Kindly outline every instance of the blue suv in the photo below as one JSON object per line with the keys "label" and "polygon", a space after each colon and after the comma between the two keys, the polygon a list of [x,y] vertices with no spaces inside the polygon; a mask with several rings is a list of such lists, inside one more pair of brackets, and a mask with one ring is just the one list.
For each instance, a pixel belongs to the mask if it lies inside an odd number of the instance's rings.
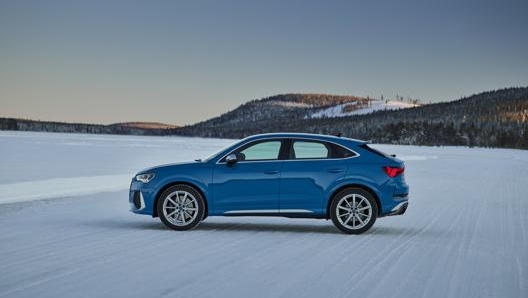
{"label": "blue suv", "polygon": [[378,217],[403,214],[407,210],[409,189],[404,178],[404,163],[400,160],[369,147],[367,142],[334,136],[293,133],[275,133],[250,136],[202,160],[186,163],[163,165],[143,170],[135,175],[131,182],[129,200],[132,212],[159,217],[164,224],[175,230],[187,230],[193,228],[208,216],[274,216],[331,219],[336,227],[345,233],[360,234],[372,227]]}

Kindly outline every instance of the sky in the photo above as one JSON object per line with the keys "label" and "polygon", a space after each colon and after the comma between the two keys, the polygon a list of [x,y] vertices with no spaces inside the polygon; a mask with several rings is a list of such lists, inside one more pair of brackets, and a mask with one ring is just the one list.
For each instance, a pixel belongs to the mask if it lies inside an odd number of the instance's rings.
{"label": "sky", "polygon": [[359,0],[337,1],[240,0],[236,1],[210,0],[88,1],[0,0],[0,116],[43,120],[110,124],[129,121],[148,121],[182,125],[190,124],[222,114],[249,100],[285,93],[322,93],[391,98],[397,95],[433,102],[454,100],[471,94],[512,86],[528,86],[528,1],[450,0]]}

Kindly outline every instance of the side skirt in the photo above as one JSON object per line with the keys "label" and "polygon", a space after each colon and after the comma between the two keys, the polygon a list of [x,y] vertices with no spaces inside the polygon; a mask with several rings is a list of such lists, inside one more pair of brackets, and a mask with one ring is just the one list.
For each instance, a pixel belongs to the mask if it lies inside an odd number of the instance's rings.
{"label": "side skirt", "polygon": [[220,215],[227,216],[272,216],[292,218],[324,218],[324,215],[317,214],[312,211],[303,209],[285,209],[281,210],[277,209],[271,209],[267,210],[244,210],[226,211]]}

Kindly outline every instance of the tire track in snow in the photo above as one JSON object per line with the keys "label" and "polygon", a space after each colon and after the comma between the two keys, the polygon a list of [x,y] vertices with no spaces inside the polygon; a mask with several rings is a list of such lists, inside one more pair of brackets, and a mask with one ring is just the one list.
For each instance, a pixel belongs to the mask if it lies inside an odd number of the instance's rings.
{"label": "tire track in snow", "polygon": [[[339,297],[348,297],[358,290],[358,289],[365,280],[373,279],[380,280],[379,275],[386,276],[386,271],[382,270],[387,267],[387,263],[395,265],[394,264],[403,257],[400,249],[427,231],[437,223],[442,218],[444,213],[448,213],[450,208],[445,208],[442,213],[438,212],[432,212],[435,216],[429,220],[427,222],[423,227],[417,230],[413,228],[409,228],[403,233],[387,244],[373,256],[348,279],[354,285]],[[420,216],[420,219],[426,219],[425,213]],[[369,272],[366,275],[365,272]]]}
{"label": "tire track in snow", "polygon": [[[427,226],[417,233],[409,235],[407,239],[395,248],[391,250],[390,254],[381,262],[377,264],[375,269],[371,270],[372,274],[378,274],[378,280],[380,284],[382,284],[390,279],[392,274],[397,275],[398,271],[405,265],[405,262],[409,257],[406,253],[413,247],[419,244],[421,242],[415,240],[422,234],[426,232],[438,222],[445,217],[446,214],[451,214],[453,209],[452,204],[446,208],[442,214],[438,212],[432,221]],[[463,218],[463,213],[457,209],[456,216],[441,234],[436,239],[433,243],[429,245],[429,252],[424,253],[427,254],[431,251],[433,251],[445,241],[453,232]],[[407,277],[403,277],[400,283],[396,288],[392,296],[393,298]],[[367,297],[376,297],[376,292],[372,291]],[[413,262],[411,269],[421,264],[417,262]],[[437,254],[434,259],[439,259]],[[425,261],[430,261],[426,259],[421,259]]]}
{"label": "tire track in snow", "polygon": [[[159,221],[127,213],[126,193],[98,195],[98,199],[91,197],[51,201],[44,204],[37,202],[12,214],[0,213],[0,297],[26,297],[175,297],[341,297],[346,293],[351,297],[409,297],[446,298],[455,294],[459,297],[523,297],[526,293],[526,231],[528,203],[525,199],[528,188],[524,180],[528,173],[522,166],[504,157],[504,151],[456,148],[418,148],[396,147],[406,149],[409,155],[419,155],[423,149],[440,159],[409,162],[408,180],[412,190],[411,207],[404,217],[380,219],[369,233],[358,236],[341,235],[329,222],[310,220],[292,220],[269,218],[210,218],[193,230],[181,233],[166,229]],[[494,162],[494,155],[501,155],[500,161]]]}
{"label": "tire track in snow", "polygon": [[[454,209],[456,211],[456,217],[451,221],[449,226],[439,234],[433,242],[423,246],[427,247],[427,250],[422,252],[422,255],[420,259],[421,262],[413,262],[409,269],[412,270],[422,265],[421,261],[430,265],[431,257],[434,261],[433,264],[442,264],[442,266],[429,266],[433,268],[445,268],[445,260],[451,259],[451,255],[450,250],[443,249],[446,245],[446,240],[449,240],[450,236],[456,233],[456,229],[466,217],[464,217],[464,213],[460,210],[455,209],[451,207],[456,204],[452,204],[444,210],[444,214],[436,216],[436,221],[444,218],[448,214],[452,214]],[[392,274],[393,276],[398,274],[398,270],[405,266],[404,260],[412,259],[416,257],[408,253],[412,247],[423,243],[414,239],[410,239],[405,245],[415,242],[414,244],[407,247],[394,262],[391,263],[387,271],[383,273],[379,282],[382,284],[386,280],[390,279]],[[409,275],[405,275],[395,289],[391,297],[398,297],[398,295],[404,295],[408,290],[402,286],[410,279]],[[421,296],[424,297],[423,292],[427,289],[431,282],[436,279],[430,277],[428,278],[424,277],[425,281],[422,289],[413,289],[417,292],[421,292]],[[438,249],[441,248],[441,255],[438,254]],[[436,222],[431,222],[431,226],[434,226]],[[415,238],[420,235],[413,235],[412,238]],[[370,296],[376,296],[372,292]],[[414,280],[410,280],[409,285]],[[418,293],[414,293],[417,295],[418,298]]]}
{"label": "tire track in snow", "polygon": [[[83,246],[71,247],[67,250],[67,254],[61,254],[60,260],[69,260],[69,264],[75,268],[44,277],[30,283],[25,283],[7,292],[0,293],[0,296],[10,295],[69,275],[81,272],[85,272],[119,259],[126,259],[135,260],[136,265],[146,264],[148,259],[143,258],[151,252],[155,251],[159,248],[167,247],[168,243],[173,242],[175,237],[175,232],[167,230],[161,230],[157,233],[150,233],[139,238],[133,237],[129,234],[137,234],[133,229],[127,233],[121,234],[117,236],[110,232],[112,238],[116,243],[122,240],[136,239],[128,244],[137,249],[116,253],[109,253],[105,250],[112,249],[112,245],[108,245],[108,242],[101,240],[108,240],[108,237],[95,237],[100,240],[88,238],[89,242]],[[22,267],[31,266],[31,263],[37,263],[42,260],[47,260],[53,255],[47,254],[37,254],[37,258],[23,260],[15,267]],[[211,230],[204,233],[191,233],[184,235],[187,240],[198,239],[202,239],[205,234],[211,233]],[[84,238],[91,235],[85,234],[78,234],[75,229],[64,235],[72,240],[77,237]],[[101,231],[92,231],[91,236],[101,236]],[[102,276],[91,276],[90,278],[97,281]],[[150,243],[148,246],[134,245],[146,242]],[[39,251],[41,246],[35,246],[35,252]],[[119,245],[114,248],[117,249],[121,247]],[[64,240],[60,243],[64,244]],[[55,248],[51,247],[52,251]],[[185,246],[185,244],[179,247]],[[84,281],[90,281],[89,279]]]}

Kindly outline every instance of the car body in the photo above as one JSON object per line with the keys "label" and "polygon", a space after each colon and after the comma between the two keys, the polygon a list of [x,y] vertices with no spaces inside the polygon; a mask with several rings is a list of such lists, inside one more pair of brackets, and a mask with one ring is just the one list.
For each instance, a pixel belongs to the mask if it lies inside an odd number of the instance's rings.
{"label": "car body", "polygon": [[138,172],[131,181],[129,199],[132,212],[159,217],[167,226],[176,230],[190,229],[208,216],[275,216],[332,219],[335,225],[344,232],[356,234],[367,231],[378,217],[403,214],[407,208],[409,188],[404,179],[404,162],[369,147],[368,142],[335,136],[294,133],[273,133],[247,137],[225,148],[203,160],[158,166]]}

